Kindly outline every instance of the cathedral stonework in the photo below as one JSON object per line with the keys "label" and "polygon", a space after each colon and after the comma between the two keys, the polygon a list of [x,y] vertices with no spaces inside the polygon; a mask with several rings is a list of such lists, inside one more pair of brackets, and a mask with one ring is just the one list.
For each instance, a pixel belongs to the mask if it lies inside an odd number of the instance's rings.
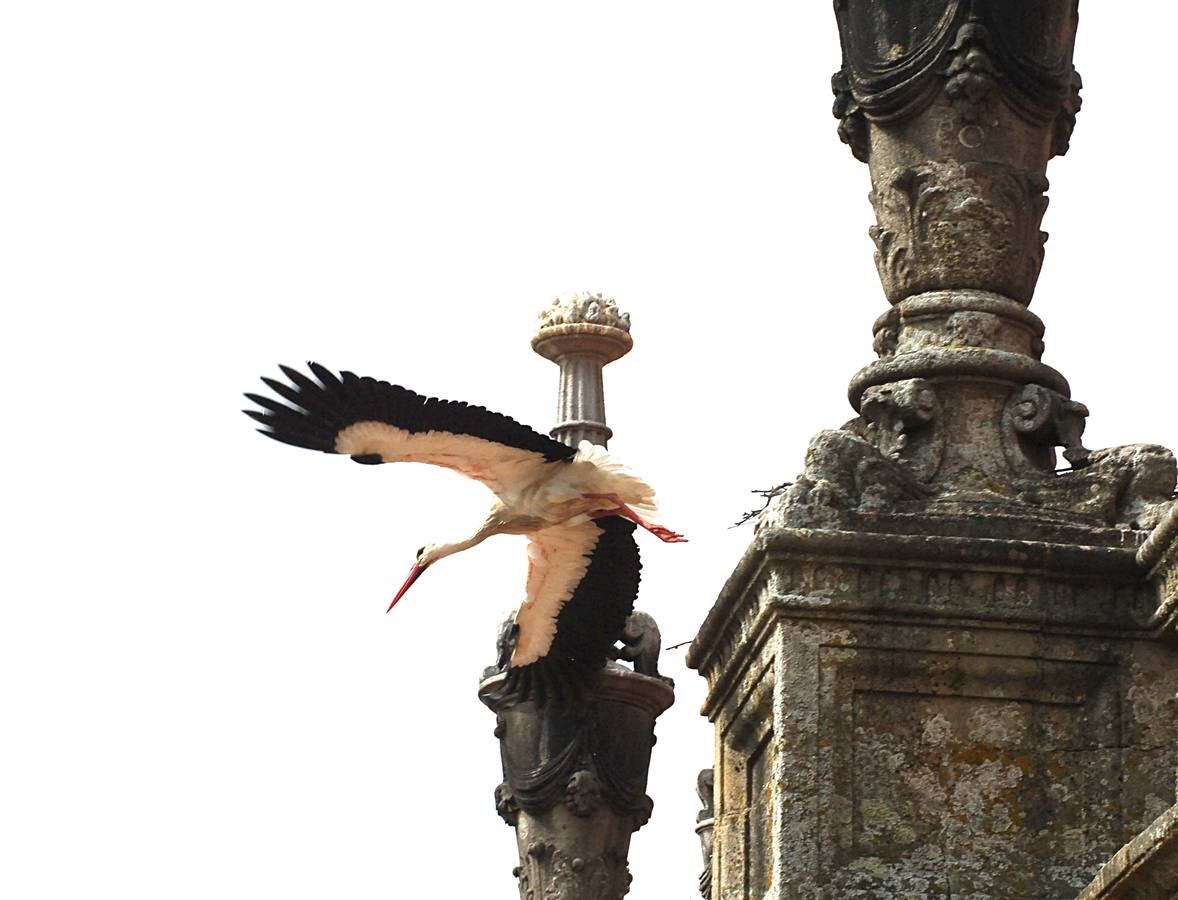
{"label": "cathedral stonework", "polygon": [[1076,0],[1049,0],[1030,6],[973,0],[836,0],[844,63],[833,80],[839,136],[869,168],[876,222],[869,231],[888,308],[874,324],[875,359],[853,376],[848,396],[856,418],[811,440],[799,475],[758,517],[755,537],[702,626],[687,659],[709,682],[705,713],[716,728],[709,893],[716,900],[879,897],[1070,898],[1178,896],[1174,700],[1178,687],[1178,522],[1175,456],[1151,443],[1092,449],[1082,443],[1088,407],[1072,397],[1066,377],[1044,361],[1044,324],[1028,308],[1043,261],[1048,159],[1067,151],[1080,105],[1080,79],[1071,62],[1078,12]]}

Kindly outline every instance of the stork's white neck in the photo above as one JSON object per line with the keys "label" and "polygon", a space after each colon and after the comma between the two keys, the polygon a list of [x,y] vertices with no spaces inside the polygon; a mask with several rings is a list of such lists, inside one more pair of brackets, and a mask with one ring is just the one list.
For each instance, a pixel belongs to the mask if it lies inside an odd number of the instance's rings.
{"label": "stork's white neck", "polygon": [[503,526],[502,518],[497,514],[497,510],[493,510],[474,533],[460,541],[427,545],[418,560],[419,565],[427,566],[446,557],[468,549],[480,543],[499,531]]}

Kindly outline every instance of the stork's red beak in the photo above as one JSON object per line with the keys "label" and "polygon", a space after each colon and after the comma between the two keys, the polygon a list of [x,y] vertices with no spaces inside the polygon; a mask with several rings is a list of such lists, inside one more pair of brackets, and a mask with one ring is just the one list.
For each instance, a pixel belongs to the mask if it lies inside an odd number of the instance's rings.
{"label": "stork's red beak", "polygon": [[391,611],[392,609],[409,589],[427,567],[416,563],[412,567],[405,582],[401,587],[392,601],[386,612]]}

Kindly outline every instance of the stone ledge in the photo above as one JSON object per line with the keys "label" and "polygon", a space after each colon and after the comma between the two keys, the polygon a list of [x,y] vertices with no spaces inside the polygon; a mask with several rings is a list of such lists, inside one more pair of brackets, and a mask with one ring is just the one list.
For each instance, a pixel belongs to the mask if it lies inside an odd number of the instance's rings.
{"label": "stone ledge", "polygon": [[[1122,584],[1145,583],[1135,558],[1136,546],[1094,546],[1036,541],[934,535],[889,534],[803,529],[780,529],[757,537],[740,560],[701,627],[687,654],[687,666],[703,672],[750,611],[744,609],[748,592],[766,587],[768,579],[788,561],[821,560],[824,565],[883,566],[902,568],[933,567],[961,572],[974,571],[1057,578],[1078,582],[1095,577]],[[1060,613],[1036,604],[1040,608],[1029,611],[1033,622],[1049,622]],[[937,614],[972,617],[983,611],[940,605]],[[917,607],[898,609],[892,611],[920,617],[926,611]],[[1120,623],[1102,621],[1098,624],[1116,629]],[[822,604],[830,610],[830,599]],[[879,604],[869,604],[878,611]]]}
{"label": "stone ledge", "polygon": [[1095,878],[1076,900],[1157,900],[1178,896],[1178,804],[1165,812],[1140,834],[1121,848],[1101,869]]}

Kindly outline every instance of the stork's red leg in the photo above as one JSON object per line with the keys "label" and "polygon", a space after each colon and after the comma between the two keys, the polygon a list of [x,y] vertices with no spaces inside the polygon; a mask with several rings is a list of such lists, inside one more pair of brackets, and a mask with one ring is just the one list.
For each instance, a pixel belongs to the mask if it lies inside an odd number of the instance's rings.
{"label": "stork's red leg", "polygon": [[626,504],[615,494],[598,494],[589,493],[582,495],[589,499],[602,499],[617,504],[616,508],[595,511],[589,515],[594,518],[611,515],[617,515],[632,521],[641,527],[647,530],[665,542],[686,542],[687,538],[663,526],[651,523],[646,520]]}

